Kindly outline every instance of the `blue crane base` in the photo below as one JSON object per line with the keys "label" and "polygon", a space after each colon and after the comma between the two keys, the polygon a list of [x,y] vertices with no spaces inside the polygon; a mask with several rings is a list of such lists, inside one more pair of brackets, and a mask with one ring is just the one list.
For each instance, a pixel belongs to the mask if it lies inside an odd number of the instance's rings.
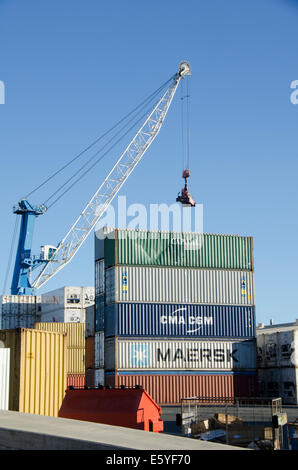
{"label": "blue crane base", "polygon": [[44,262],[38,258],[32,257],[31,252],[35,220],[36,217],[45,213],[46,209],[45,205],[37,206],[33,206],[25,199],[23,199],[14,207],[13,212],[18,215],[21,215],[21,220],[18,244],[12,281],[11,288],[11,295],[34,295],[34,289],[31,285],[30,281],[30,277],[32,270]]}

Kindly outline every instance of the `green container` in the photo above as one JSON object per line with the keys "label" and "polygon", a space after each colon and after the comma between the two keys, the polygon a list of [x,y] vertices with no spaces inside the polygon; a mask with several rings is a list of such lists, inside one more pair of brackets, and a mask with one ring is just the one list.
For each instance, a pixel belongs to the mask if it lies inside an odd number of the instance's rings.
{"label": "green container", "polygon": [[105,239],[95,237],[95,252],[104,254],[105,267],[119,265],[181,267],[215,269],[226,269],[253,270],[253,238],[235,235],[221,235],[179,232],[171,232],[116,229],[112,231],[106,228]]}

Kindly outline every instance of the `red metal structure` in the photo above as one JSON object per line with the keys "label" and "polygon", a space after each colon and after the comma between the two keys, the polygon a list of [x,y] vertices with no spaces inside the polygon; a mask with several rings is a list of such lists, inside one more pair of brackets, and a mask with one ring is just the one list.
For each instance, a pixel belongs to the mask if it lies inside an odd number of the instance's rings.
{"label": "red metal structure", "polygon": [[132,388],[127,388],[123,387],[119,388],[100,387],[95,389],[81,388],[76,388],[71,387],[67,390],[58,415],[59,417],[119,426],[160,433],[163,432],[163,422],[161,418],[161,409],[146,391],[140,387]]}

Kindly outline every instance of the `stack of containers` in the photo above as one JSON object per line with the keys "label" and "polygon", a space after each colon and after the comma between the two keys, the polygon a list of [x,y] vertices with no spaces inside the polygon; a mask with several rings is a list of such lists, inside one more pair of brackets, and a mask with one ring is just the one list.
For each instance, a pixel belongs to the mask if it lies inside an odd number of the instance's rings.
{"label": "stack of containers", "polygon": [[27,295],[1,295],[1,302],[0,329],[13,329],[22,327],[27,328],[33,328],[35,323],[40,320],[41,310],[41,296]]}
{"label": "stack of containers", "polygon": [[95,234],[95,303],[96,307],[95,326],[95,365],[99,369],[104,369],[106,385],[117,386],[124,385],[129,386],[142,385],[158,404],[178,404],[182,397],[193,396],[221,397],[226,396],[256,396],[256,383],[255,304],[254,295],[253,238],[227,235],[216,235],[193,233],[112,229],[103,229]]}
{"label": "stack of containers", "polygon": [[58,289],[45,293],[41,295],[41,322],[74,322],[85,323],[86,315],[86,308],[90,306],[94,305],[94,287],[65,286]]}
{"label": "stack of containers", "polygon": [[281,397],[284,404],[294,405],[298,405],[298,319],[295,323],[287,324],[264,326],[262,323],[257,329],[257,362],[259,386],[262,396],[273,397]]}
{"label": "stack of containers", "polygon": [[94,375],[95,375],[95,319],[95,306],[93,305],[86,309],[85,335],[86,339],[85,367],[86,385],[90,386],[94,386],[95,379]]}

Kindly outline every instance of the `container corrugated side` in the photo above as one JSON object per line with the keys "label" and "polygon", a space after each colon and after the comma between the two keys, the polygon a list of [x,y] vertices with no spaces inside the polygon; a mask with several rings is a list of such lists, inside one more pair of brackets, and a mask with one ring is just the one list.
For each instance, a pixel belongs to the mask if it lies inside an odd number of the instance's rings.
{"label": "container corrugated side", "polygon": [[33,316],[38,313],[37,308],[39,296],[27,295],[5,295],[5,294],[1,296],[1,313],[4,315],[13,316],[11,317],[18,316]]}
{"label": "container corrugated side", "polygon": [[102,294],[95,297],[95,332],[103,331],[105,329],[104,320],[105,299],[105,298],[106,297]]}
{"label": "container corrugated side", "polygon": [[105,355],[105,349],[104,332],[96,332],[95,334],[94,347],[94,364],[96,369],[99,369],[104,367]]}
{"label": "container corrugated side", "polygon": [[41,310],[42,314],[50,313],[56,310],[71,308],[73,309],[77,308],[79,309],[83,309],[90,305],[94,303],[94,286],[64,286],[64,287],[45,293],[41,295]]}
{"label": "container corrugated side", "polygon": [[185,303],[231,305],[254,305],[254,272],[240,271],[169,268],[120,266],[106,269],[106,293],[105,300],[106,304],[117,302],[174,303]]}
{"label": "container corrugated side", "polygon": [[255,340],[229,341],[199,340],[194,340],[186,339],[182,341],[170,339],[140,340],[117,338],[106,338],[104,344],[104,364],[105,370],[221,370],[256,370],[256,345]]}
{"label": "container corrugated side", "polygon": [[85,338],[94,336],[95,332],[95,305],[93,305],[86,308],[85,325]]}
{"label": "container corrugated side", "polygon": [[134,387],[138,385],[142,386],[158,405],[181,405],[181,399],[191,397],[210,397],[214,398],[237,397],[253,397],[257,396],[257,378],[256,374],[227,374],[223,373],[213,374],[178,374],[174,375],[160,374],[156,375],[150,374],[146,374],[105,373],[105,385],[109,385],[113,387],[119,387],[124,384],[127,387]]}
{"label": "container corrugated side", "polygon": [[40,330],[50,331],[62,333],[67,333],[67,347],[72,348],[85,348],[85,325],[82,323],[76,323],[68,322],[70,323],[48,322],[40,322],[35,324],[35,329]]}
{"label": "container corrugated side", "polygon": [[283,404],[298,405],[298,367],[280,367],[264,368],[258,369],[258,373],[259,387],[261,396],[268,397],[281,397]]}
{"label": "container corrugated side", "polygon": [[85,362],[85,366],[87,369],[90,368],[94,368],[95,366],[95,340],[94,336],[92,337],[90,337],[86,338],[86,347]]}
{"label": "container corrugated side", "polygon": [[61,333],[22,328],[15,330],[0,330],[0,341],[11,350],[10,371],[9,410],[49,416],[57,416],[64,397],[66,386],[67,361],[66,346],[66,335]]}
{"label": "container corrugated side", "polygon": [[258,332],[257,337],[257,349],[258,353],[257,357],[258,363],[258,367],[263,368],[267,368],[276,367],[280,368],[285,367],[298,367],[298,328],[293,328],[292,330],[269,333],[262,333]]}
{"label": "container corrugated side", "polygon": [[48,322],[65,323],[85,323],[86,313],[86,308],[70,308],[58,307],[58,308],[49,312],[42,312],[40,316],[40,321],[44,323]]}
{"label": "container corrugated side", "polygon": [[8,410],[9,398],[9,387],[10,367],[10,348],[4,348],[0,347],[0,410]]}
{"label": "container corrugated side", "polygon": [[102,260],[97,260],[95,263],[95,295],[99,295],[105,292],[105,268],[104,259],[100,259]]}
{"label": "container corrugated side", "polygon": [[34,324],[38,321],[40,320],[40,319],[39,315],[33,314],[2,314],[1,321],[1,329],[5,329],[28,328],[34,328]]}
{"label": "container corrugated side", "polygon": [[175,304],[122,303],[121,303],[106,305],[104,312],[105,319],[100,322],[105,324],[105,336],[154,336],[203,337],[228,337],[251,338],[255,337],[255,308],[248,306],[203,305]]}
{"label": "container corrugated side", "polygon": [[86,382],[85,378],[85,374],[67,374],[67,387],[74,386],[72,387],[82,388],[85,386],[85,382]]}
{"label": "container corrugated side", "polygon": [[38,330],[50,331],[54,332],[65,333],[67,336],[67,353],[68,357],[67,366],[67,374],[83,374],[85,371],[85,350],[86,346],[85,341],[85,325],[82,323],[70,323],[48,322],[42,322],[40,323],[36,323],[35,328]]}
{"label": "container corrugated side", "polygon": [[253,270],[253,238],[235,235],[224,235],[184,232],[173,232],[138,230],[117,229],[112,231],[108,230],[105,239],[95,237],[96,253],[104,253],[106,267],[116,265],[163,266],[182,267],[249,270]]}

